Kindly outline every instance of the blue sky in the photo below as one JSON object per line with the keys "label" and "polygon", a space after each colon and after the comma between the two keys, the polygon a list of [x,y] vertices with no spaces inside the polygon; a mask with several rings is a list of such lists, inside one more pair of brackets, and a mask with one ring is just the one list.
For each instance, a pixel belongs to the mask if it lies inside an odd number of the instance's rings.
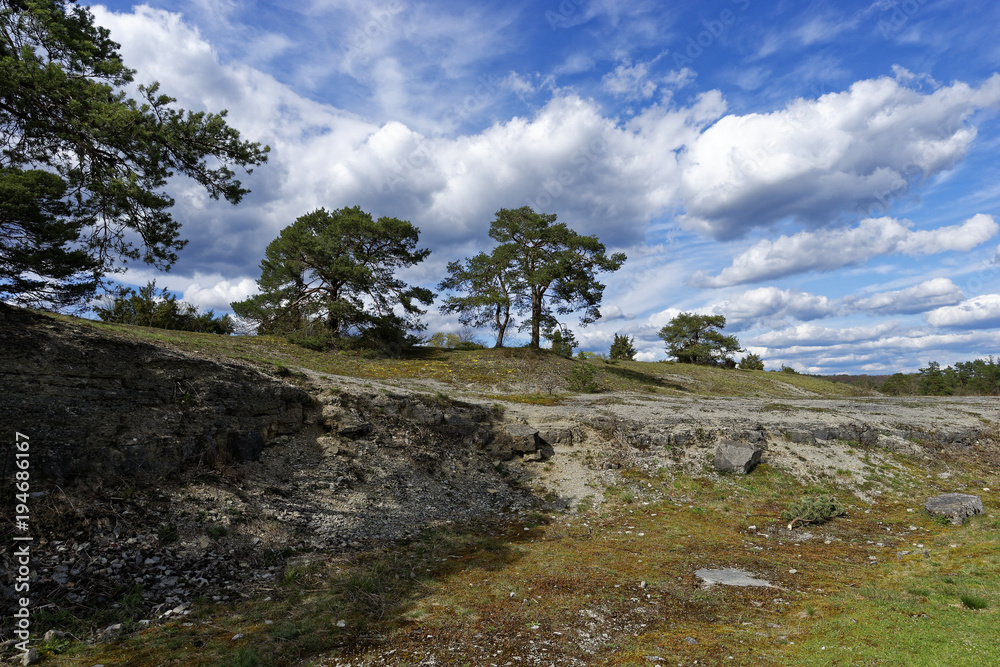
{"label": "blue sky", "polygon": [[[606,353],[615,332],[633,335],[643,360],[666,357],[656,332],[681,310],[723,314],[745,348],[762,355],[769,369],[786,365],[812,373],[912,371],[932,360],[947,364],[1000,352],[1000,123],[1000,4],[942,0],[803,2],[744,0],[668,3],[571,0],[545,2],[285,1],[179,0],[91,5],[98,23],[110,28],[138,82],[157,81],[187,109],[228,110],[232,126],[272,147],[271,160],[244,181],[253,191],[238,208],[211,201],[189,181],[170,184],[188,245],[166,276],[136,266],[124,278],[139,285],[152,278],[194,304],[220,312],[253,292],[264,248],[284,227],[312,209],[353,206],[414,222],[432,255],[404,278],[431,287],[442,278],[446,264],[489,247],[488,227],[497,209],[532,205],[630,257],[620,272],[605,275],[604,318],[583,329],[571,315],[564,318],[587,350]],[[458,323],[432,308],[425,319],[430,332],[456,330]]]}

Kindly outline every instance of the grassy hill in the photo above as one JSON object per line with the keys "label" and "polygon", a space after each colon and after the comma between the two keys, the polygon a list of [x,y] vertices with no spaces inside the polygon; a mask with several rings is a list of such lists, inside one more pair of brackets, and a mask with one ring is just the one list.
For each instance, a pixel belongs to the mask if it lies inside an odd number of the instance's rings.
{"label": "grassy hill", "polygon": [[868,395],[862,388],[807,375],[761,371],[745,371],[667,362],[650,362],[565,359],[545,350],[535,351],[523,348],[471,350],[453,350],[433,348],[413,348],[401,358],[379,358],[352,351],[319,352],[292,344],[278,336],[225,336],[112,324],[65,316],[54,316],[64,321],[101,330],[109,334],[147,342],[221,360],[241,360],[282,368],[304,368],[326,373],[381,380],[431,380],[468,389],[480,388],[486,395],[527,402],[556,402],[562,394],[584,391],[600,392],[621,391],[647,392],[670,395],[752,396],[769,397],[840,397]]}

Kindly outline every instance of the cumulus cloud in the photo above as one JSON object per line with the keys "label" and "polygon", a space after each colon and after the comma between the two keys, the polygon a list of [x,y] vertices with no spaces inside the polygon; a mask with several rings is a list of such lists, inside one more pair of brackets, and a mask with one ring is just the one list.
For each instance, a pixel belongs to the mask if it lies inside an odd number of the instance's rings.
{"label": "cumulus cloud", "polygon": [[762,240],[734,258],[731,266],[724,269],[716,277],[697,272],[691,279],[692,285],[704,287],[723,287],[782,277],[809,271],[829,271],[843,267],[861,264],[874,257],[900,252],[912,256],[932,254],[947,251],[967,251],[993,237],[1000,229],[991,215],[978,214],[959,225],[948,226],[932,230],[913,230],[911,222],[888,218],[866,219],[854,227],[813,232],[806,231],[790,236],[783,235],[775,240]]}
{"label": "cumulus cloud", "polygon": [[[783,363],[815,373],[831,373],[847,367],[870,373],[912,372],[934,360],[946,363],[986,356],[1000,344],[1000,331],[970,331],[951,333],[936,333],[913,329],[896,329],[881,327],[849,327],[842,330],[818,328],[813,331],[803,330],[786,332],[784,337],[775,332],[760,352],[769,368]],[[753,340],[748,347],[757,351],[760,340]]]}
{"label": "cumulus cloud", "polygon": [[763,287],[744,292],[716,304],[712,308],[714,312],[725,315],[727,319],[727,327],[738,329],[745,328],[761,321],[779,321],[788,317],[804,321],[834,316],[838,310],[837,305],[825,296],[813,294],[793,289],[780,289],[776,287]]}
{"label": "cumulus cloud", "polygon": [[616,96],[626,99],[632,99],[651,98],[656,90],[657,84],[649,78],[649,63],[638,63],[634,65],[627,61],[616,67],[614,71],[605,75],[602,80],[602,84],[605,90]]}
{"label": "cumulus cloud", "polygon": [[829,346],[850,343],[857,343],[883,339],[900,333],[900,326],[892,321],[872,326],[859,326],[839,328],[819,326],[805,323],[762,334],[753,339],[753,344],[760,346],[786,348],[792,349],[806,347]]}
{"label": "cumulus cloud", "polygon": [[934,308],[956,304],[964,299],[963,291],[948,278],[936,278],[901,290],[881,292],[865,297],[853,297],[845,300],[848,308],[853,311],[864,312],[870,315],[889,315],[922,313]]}
{"label": "cumulus cloud", "polygon": [[978,88],[959,82],[924,95],[889,77],[856,82],[848,91],[828,94],[814,100],[800,99],[775,112],[725,116],[697,137],[683,156],[682,197],[686,211],[681,224],[721,239],[740,237],[753,228],[765,228],[789,217],[805,225],[821,226],[861,212],[870,216],[913,185],[953,167],[967,152],[977,132],[965,122],[973,110],[1000,106],[1000,74],[995,74]]}
{"label": "cumulus cloud", "polygon": [[955,305],[941,307],[926,314],[926,320],[931,324],[938,327],[953,328],[980,328],[1000,326],[1000,294],[984,294],[972,298]]}
{"label": "cumulus cloud", "polygon": [[234,281],[223,279],[218,277],[198,276],[194,282],[187,286],[183,291],[182,300],[197,306],[201,309],[212,309],[218,311],[230,311],[230,303],[243,300],[258,292],[256,282],[246,278]]}

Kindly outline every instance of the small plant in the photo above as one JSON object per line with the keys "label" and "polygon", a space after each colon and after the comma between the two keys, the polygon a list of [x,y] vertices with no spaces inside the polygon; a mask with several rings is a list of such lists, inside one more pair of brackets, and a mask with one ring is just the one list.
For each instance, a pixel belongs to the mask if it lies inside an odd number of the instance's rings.
{"label": "small plant", "polygon": [[937,515],[931,515],[931,519],[935,525],[944,527],[952,525],[952,522],[950,518],[944,515],[935,514]]}
{"label": "small plant", "polygon": [[979,610],[986,609],[990,606],[988,601],[982,598],[968,594],[963,594],[958,597],[966,608],[973,610]]}
{"label": "small plant", "polygon": [[597,393],[599,388],[595,380],[596,373],[596,369],[592,366],[586,363],[581,363],[571,368],[568,385],[570,390],[585,393]]}
{"label": "small plant", "polygon": [[506,411],[506,406],[496,402],[492,404],[491,409],[492,414],[497,418],[502,418]]}
{"label": "small plant", "polygon": [[214,525],[209,527],[207,531],[210,537],[214,539],[219,539],[227,534],[227,530],[224,526],[218,525]]}
{"label": "small plant", "polygon": [[283,573],[281,577],[281,583],[288,586],[294,583],[302,577],[304,573],[301,569],[290,565]]}
{"label": "small plant", "polygon": [[162,524],[158,527],[157,536],[160,541],[165,544],[172,544],[178,541],[179,537],[175,526],[168,524]]}
{"label": "small plant", "polygon": [[788,527],[789,531],[798,523],[813,523],[817,524],[824,523],[835,517],[845,515],[846,511],[838,501],[829,495],[807,497],[798,502],[791,504],[781,515],[783,519],[789,521]]}

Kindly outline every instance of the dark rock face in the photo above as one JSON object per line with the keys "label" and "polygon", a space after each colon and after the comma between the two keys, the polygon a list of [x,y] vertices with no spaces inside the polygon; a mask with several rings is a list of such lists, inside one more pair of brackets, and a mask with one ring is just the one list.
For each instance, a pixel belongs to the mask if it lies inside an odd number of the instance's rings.
{"label": "dark rock face", "polygon": [[760,447],[729,441],[724,441],[717,447],[713,463],[716,470],[726,473],[748,474],[758,465],[761,459],[762,451]]}
{"label": "dark rock face", "polygon": [[928,499],[925,504],[925,509],[932,515],[948,517],[954,525],[961,525],[966,517],[983,512],[984,508],[981,498],[977,495],[954,493],[947,493]]}
{"label": "dark rock face", "polygon": [[84,475],[100,476],[110,482],[144,475],[163,476],[190,462],[219,460],[242,461],[257,459],[266,443],[278,435],[296,433],[301,427],[314,402],[306,392],[246,366],[215,363],[150,345],[117,338],[0,304],[0,381],[4,386],[0,409],[0,426],[6,433],[21,432],[30,437],[32,479],[58,482]]}

